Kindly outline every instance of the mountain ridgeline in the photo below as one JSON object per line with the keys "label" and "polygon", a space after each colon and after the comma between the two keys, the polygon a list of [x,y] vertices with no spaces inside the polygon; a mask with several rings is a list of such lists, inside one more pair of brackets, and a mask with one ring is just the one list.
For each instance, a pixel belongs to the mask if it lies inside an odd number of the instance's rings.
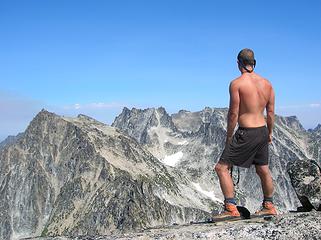
{"label": "mountain ridgeline", "polygon": [[[73,118],[59,116],[44,110],[37,114],[24,133],[15,138],[11,138],[0,146],[0,239],[16,239],[21,237],[44,236],[54,236],[105,235],[110,233],[136,230],[156,226],[186,223],[192,221],[204,220],[210,216],[212,211],[218,211],[222,206],[222,198],[217,177],[212,170],[223,149],[226,130],[227,109],[206,108],[198,113],[182,110],[175,114],[169,115],[164,108],[153,108],[142,110],[124,108],[111,127],[84,115]],[[282,212],[296,207],[298,202],[286,171],[287,164],[297,159],[313,158],[321,162],[321,126],[307,132],[295,117],[276,117],[273,143],[270,147],[270,165],[276,187],[275,201]],[[259,207],[262,196],[258,179],[252,170],[241,170],[239,185],[236,187],[238,200],[252,210]]]}
{"label": "mountain ridgeline", "polygon": [[[226,133],[226,125],[228,108],[206,108],[201,111],[193,112],[182,110],[175,114],[169,115],[164,108],[139,110],[134,108],[131,110],[124,108],[122,113],[116,118],[112,126],[119,128],[126,134],[134,138],[143,145],[156,157],[163,163],[171,166],[191,179],[195,185],[200,186],[204,192],[209,193],[223,200],[219,186],[217,176],[212,171],[223,150]],[[295,208],[298,203],[286,171],[288,163],[297,159],[314,159],[321,163],[321,138],[320,125],[313,130],[306,131],[295,116],[287,117],[276,116],[273,143],[269,146],[270,166],[275,184],[275,201],[280,211],[284,211]],[[236,188],[238,200],[253,211],[259,207],[263,198],[259,179],[255,173],[254,168],[249,169],[240,169],[240,181]]]}
{"label": "mountain ridgeline", "polygon": [[152,226],[188,222],[196,219],[200,220],[208,217],[211,209],[219,209],[219,203],[211,200],[192,187],[188,178],[180,174],[170,170],[143,147],[134,139],[123,134],[117,129],[101,123],[84,115],[80,115],[76,118],[65,118],[43,110],[33,120],[20,138],[0,149],[0,239],[6,239],[33,236],[49,236],[66,235],[70,236],[107,234],[116,231],[124,231],[132,229],[139,229]]}

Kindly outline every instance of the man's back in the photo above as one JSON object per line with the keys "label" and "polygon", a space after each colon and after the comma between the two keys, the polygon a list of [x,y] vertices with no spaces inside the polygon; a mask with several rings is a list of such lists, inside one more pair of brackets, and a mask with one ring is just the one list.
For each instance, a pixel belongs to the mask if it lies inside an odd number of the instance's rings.
{"label": "man's back", "polygon": [[253,72],[251,73],[246,73],[241,76],[232,82],[238,90],[239,96],[239,113],[238,122],[240,126],[245,127],[257,127],[264,126],[266,123],[264,115],[264,109],[269,107],[269,105],[272,93],[272,87],[268,80],[265,79]]}

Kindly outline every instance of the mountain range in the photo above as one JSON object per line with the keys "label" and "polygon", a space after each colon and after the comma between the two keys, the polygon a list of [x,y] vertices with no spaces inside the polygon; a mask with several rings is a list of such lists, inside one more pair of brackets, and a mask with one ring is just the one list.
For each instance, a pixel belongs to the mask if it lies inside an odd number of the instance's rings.
{"label": "mountain range", "polygon": [[[21,237],[44,236],[59,236],[100,235],[166,225],[185,223],[205,219],[222,208],[222,197],[216,175],[213,168],[223,150],[226,131],[227,109],[207,107],[198,112],[182,111],[169,115],[163,107],[145,109],[125,108],[110,126],[84,115],[73,118],[56,115],[45,110],[40,111],[31,122],[25,132],[11,138],[0,144],[0,239],[17,239]],[[270,147],[270,167],[276,188],[275,201],[280,213],[298,207],[298,201],[286,172],[287,164],[298,159],[314,159],[321,163],[321,125],[312,130],[305,130],[296,117],[286,117],[276,116],[273,142]],[[252,169],[240,169],[240,180],[236,188],[238,202],[253,210],[259,207],[262,199],[259,180]]]}

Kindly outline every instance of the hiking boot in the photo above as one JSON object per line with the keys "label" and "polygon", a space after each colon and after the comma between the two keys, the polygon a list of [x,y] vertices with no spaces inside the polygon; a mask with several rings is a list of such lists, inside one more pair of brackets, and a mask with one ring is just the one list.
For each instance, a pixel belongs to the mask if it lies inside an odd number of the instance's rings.
{"label": "hiking boot", "polygon": [[264,202],[263,203],[261,209],[255,212],[254,216],[260,217],[269,216],[273,216],[277,215],[277,213],[276,209],[273,204],[272,202],[266,201]]}
{"label": "hiking boot", "polygon": [[225,207],[223,212],[218,215],[212,217],[212,221],[216,222],[217,221],[234,220],[240,220],[241,218],[241,216],[238,210],[236,205],[231,203],[225,203]]}

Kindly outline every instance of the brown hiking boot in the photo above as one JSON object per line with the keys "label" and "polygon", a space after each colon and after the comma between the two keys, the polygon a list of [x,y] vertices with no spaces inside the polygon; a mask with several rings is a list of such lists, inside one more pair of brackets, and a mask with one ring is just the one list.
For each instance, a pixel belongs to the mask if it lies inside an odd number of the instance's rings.
{"label": "brown hiking boot", "polygon": [[223,212],[218,215],[216,215],[212,217],[212,221],[216,222],[217,221],[233,220],[237,220],[241,219],[241,216],[237,208],[237,206],[231,203],[225,203],[225,208]]}
{"label": "brown hiking boot", "polygon": [[260,216],[264,217],[265,216],[273,216],[277,215],[277,213],[276,209],[273,204],[272,202],[266,201],[264,202],[263,203],[261,209],[255,212],[254,216],[260,217]]}

